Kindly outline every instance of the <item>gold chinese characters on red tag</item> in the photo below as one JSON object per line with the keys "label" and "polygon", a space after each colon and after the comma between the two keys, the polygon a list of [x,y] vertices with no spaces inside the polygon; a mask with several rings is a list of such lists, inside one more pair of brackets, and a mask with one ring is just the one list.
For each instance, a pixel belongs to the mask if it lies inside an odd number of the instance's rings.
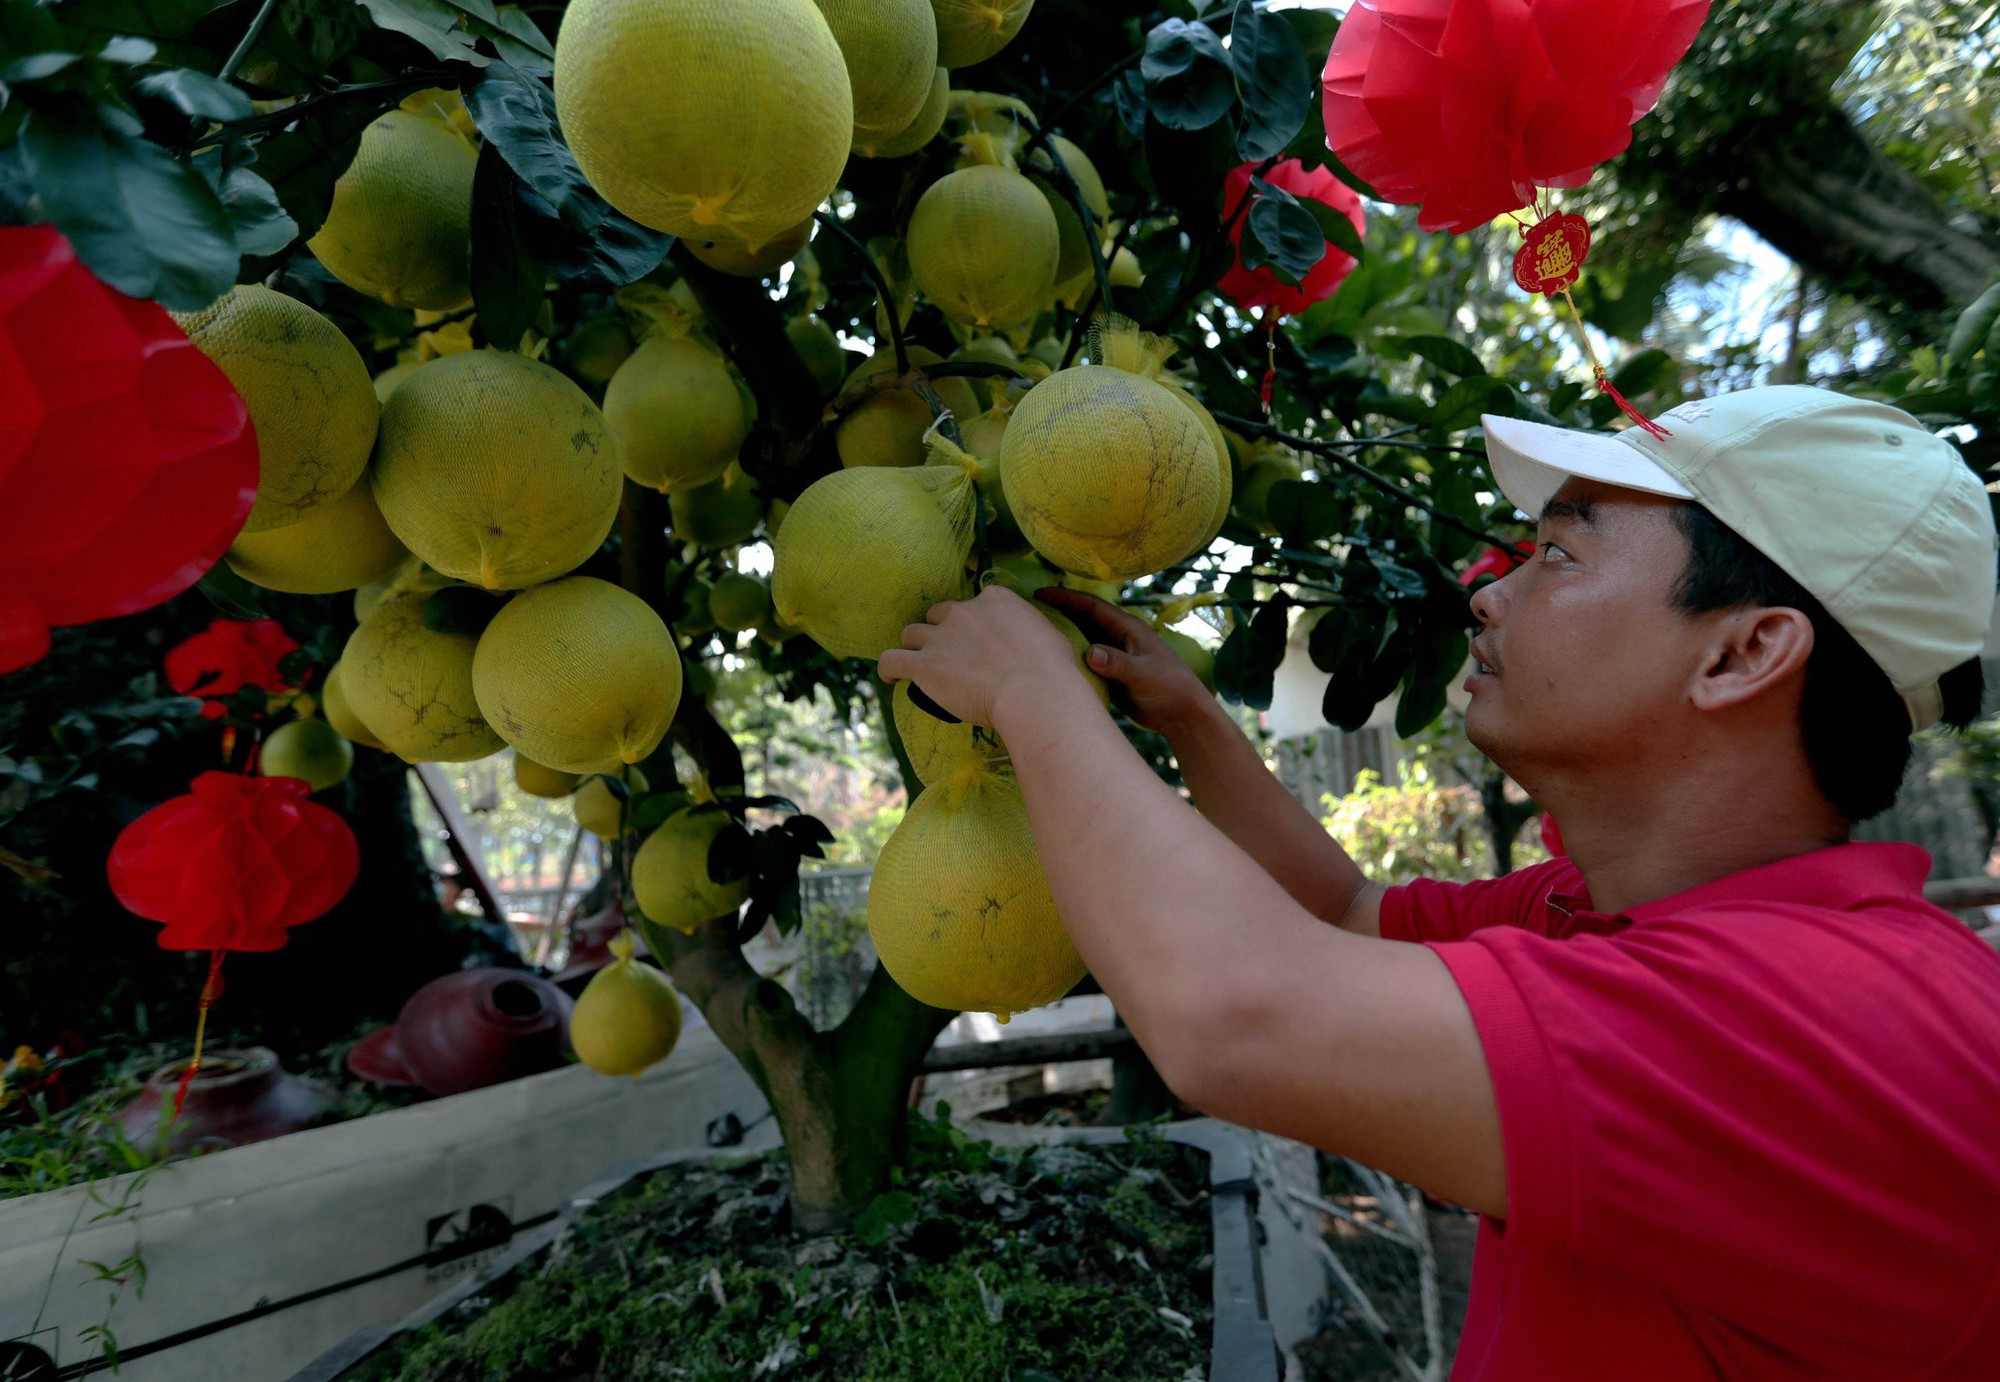
{"label": "gold chinese characters on red tag", "polygon": [[1573,213],[1559,213],[1547,216],[1525,232],[1524,240],[1514,259],[1514,280],[1525,291],[1552,297],[1576,282],[1591,245],[1591,230],[1583,217]]}

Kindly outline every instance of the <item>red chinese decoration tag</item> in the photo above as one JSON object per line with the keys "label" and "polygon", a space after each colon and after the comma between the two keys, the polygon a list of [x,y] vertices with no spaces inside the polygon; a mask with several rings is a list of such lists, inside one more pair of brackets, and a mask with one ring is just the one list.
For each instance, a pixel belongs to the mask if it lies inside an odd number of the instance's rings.
{"label": "red chinese decoration tag", "polygon": [[1527,293],[1553,297],[1576,282],[1591,245],[1591,230],[1584,218],[1573,213],[1559,213],[1543,218],[1526,232],[1523,244],[1514,257],[1514,280]]}

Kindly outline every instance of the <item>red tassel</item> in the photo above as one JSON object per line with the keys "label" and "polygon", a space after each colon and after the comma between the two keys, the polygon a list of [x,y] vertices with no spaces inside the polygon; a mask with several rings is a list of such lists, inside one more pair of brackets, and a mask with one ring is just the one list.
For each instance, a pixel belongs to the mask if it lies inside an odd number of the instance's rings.
{"label": "red tassel", "polygon": [[1612,399],[1619,409],[1631,419],[1635,425],[1657,439],[1666,439],[1674,435],[1671,431],[1646,416],[1629,403],[1610,381],[1602,369],[1597,369],[1596,382],[1601,392]]}

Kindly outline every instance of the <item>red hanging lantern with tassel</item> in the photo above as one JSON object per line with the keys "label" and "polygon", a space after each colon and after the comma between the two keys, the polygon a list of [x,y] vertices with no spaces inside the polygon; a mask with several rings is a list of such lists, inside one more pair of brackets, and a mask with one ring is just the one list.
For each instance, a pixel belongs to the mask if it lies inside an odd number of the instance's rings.
{"label": "red hanging lantern with tassel", "polygon": [[47,653],[51,629],[151,608],[198,581],[232,542],[256,498],[258,454],[246,407],[227,379],[155,303],[129,298],[106,286],[79,263],[67,241],[50,226],[0,227],[0,511],[9,527],[0,547],[0,674],[25,666]]}
{"label": "red hanging lantern with tassel", "polygon": [[[1294,316],[1333,294],[1358,262],[1328,240],[1322,257],[1295,286],[1283,283],[1268,265],[1252,269],[1245,266],[1240,249],[1245,217],[1237,212],[1249,192],[1256,164],[1246,162],[1229,172],[1224,183],[1223,216],[1229,227],[1230,244],[1237,249],[1235,261],[1219,280],[1216,288],[1243,311],[1262,309],[1275,316]],[[1359,237],[1365,232],[1365,216],[1359,195],[1325,168],[1306,170],[1298,159],[1285,159],[1262,174],[1264,181],[1301,199],[1319,202],[1347,216]]]}
{"label": "red hanging lantern with tassel", "polygon": [[1355,0],[1331,46],[1322,77],[1324,122],[1330,149],[1389,201],[1418,205],[1420,228],[1460,233],[1528,208],[1533,224],[1514,217],[1524,236],[1514,264],[1516,282],[1527,292],[1563,297],[1578,328],[1599,389],[1644,430],[1666,435],[1612,387],[1569,296],[1592,242],[1583,217],[1557,211],[1543,189],[1580,188],[1598,165],[1630,145],[1632,124],[1656,104],[1670,71],[1688,51],[1710,8],[1710,0]]}

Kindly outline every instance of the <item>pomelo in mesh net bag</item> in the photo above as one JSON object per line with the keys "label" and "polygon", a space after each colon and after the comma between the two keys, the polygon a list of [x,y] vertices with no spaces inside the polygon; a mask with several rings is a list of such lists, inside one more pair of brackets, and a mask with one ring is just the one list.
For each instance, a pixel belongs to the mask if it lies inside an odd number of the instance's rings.
{"label": "pomelo in mesh net bag", "polygon": [[761,278],[776,273],[783,265],[792,261],[806,246],[812,235],[813,221],[809,219],[783,232],[763,246],[755,249],[741,241],[728,237],[686,241],[689,252],[709,267],[734,276]]}
{"label": "pomelo in mesh net bag", "polygon": [[267,737],[259,752],[259,771],[267,777],[293,777],[306,781],[314,792],[324,791],[348,777],[353,764],[352,744],[326,720],[316,718],[295,720],[280,726]]}
{"label": "pomelo in mesh net bag", "polygon": [[364,477],[338,498],[314,507],[302,521],[264,532],[241,534],[225,554],[231,569],[245,579],[264,588],[297,594],[328,594],[355,589],[392,578],[410,555],[381,516],[370,483]]}
{"label": "pomelo in mesh net bag", "polygon": [[906,128],[922,111],[930,95],[938,69],[936,25],[929,0],[817,0],[845,59],[853,101],[853,146],[857,152],[877,147]]}
{"label": "pomelo in mesh net bag", "polygon": [[924,192],[910,218],[906,247],[916,287],[950,319],[973,327],[1014,326],[1029,321],[1048,306],[1053,292],[1060,255],[1060,232],[1055,215],[1037,185],[1012,168],[980,163],[946,174]]}
{"label": "pomelo in mesh net bag", "polygon": [[1084,201],[1097,218],[1093,228],[1102,239],[1110,205],[1102,180],[1093,164],[1077,145],[1057,134],[1047,137],[1048,150],[1036,149],[1024,170],[1042,193],[1058,223],[1060,245],[1055,292],[1058,297],[1071,297],[1079,287],[1086,288],[1094,281],[1094,265],[1086,229],[1067,192],[1054,173],[1050,150],[1060,154],[1065,169],[1077,184]]}
{"label": "pomelo in mesh net bag", "polygon": [[[580,826],[604,839],[614,839],[618,837],[626,805],[609,786],[604,775],[593,775],[584,779],[571,798],[573,812]],[[628,767],[616,775],[633,798],[642,795],[649,789],[649,781],[638,767]]]}
{"label": "pomelo in mesh net bag", "polygon": [[734,913],[750,895],[748,879],[719,884],[709,875],[709,851],[715,839],[732,821],[724,811],[697,811],[691,806],[673,814],[647,837],[632,859],[631,876],[633,895],[645,917],[654,924],[690,933],[709,920]]}
{"label": "pomelo in mesh net bag", "polygon": [[772,593],[776,616],[805,632],[834,656],[877,659],[882,651],[899,645],[901,630],[940,601],[963,598],[970,584],[965,560],[973,542],[977,493],[973,476],[960,468],[924,466],[905,468],[870,466],[838,471],[811,484],[790,508],[774,546]]}
{"label": "pomelo in mesh net bag", "polygon": [[255,429],[259,458],[258,495],[242,531],[253,534],[294,525],[348,492],[362,475],[376,437],[379,408],[362,356],[333,323],[306,304],[260,285],[239,285],[199,312],[172,314],[192,342],[221,369],[243,399]]}
{"label": "pomelo in mesh net bag", "polygon": [[574,0],[565,11],[555,48],[554,86],[559,124],[585,177],[612,206],[642,224],[686,239],[731,238],[755,252],[812,215],[838,184],[852,141],[854,108],[847,67],[831,29],[811,0]]}
{"label": "pomelo in mesh net bag", "polygon": [[634,960],[635,944],[629,931],[621,931],[609,944],[615,960],[595,973],[576,1001],[568,1026],[571,1045],[582,1063],[599,1074],[636,1076],[666,1057],[676,1044],[683,1025],[679,996],[663,972]]}
{"label": "pomelo in mesh net bag", "polygon": [[719,352],[696,339],[655,334],[642,343],[613,375],[604,395],[603,415],[617,439],[619,456],[626,475],[638,484],[670,494],[718,479],[736,456],[751,425],[726,362]]}
{"label": "pomelo in mesh net bag", "polygon": [[719,628],[732,633],[754,628],[773,612],[768,585],[756,577],[738,572],[729,572],[719,578],[709,590],[709,612]]}
{"label": "pomelo in mesh net bag", "polygon": [[340,685],[352,710],[386,747],[408,761],[466,762],[486,757],[502,747],[502,740],[480,713],[473,689],[471,669],[476,641],[471,635],[428,630],[421,615],[429,597],[423,592],[409,592],[384,601],[365,618],[350,637],[340,658]]}
{"label": "pomelo in mesh net bag", "polygon": [[403,383],[384,406],[372,480],[383,517],[409,550],[446,576],[491,589],[519,589],[563,576],[595,552],[611,529],[620,500],[623,480],[618,444],[602,414],[578,386],[550,366],[507,352],[481,350],[446,356],[429,363]]}
{"label": "pomelo in mesh net bag", "polygon": [[670,521],[675,537],[709,548],[731,547],[745,542],[754,534],[764,515],[760,487],[733,462],[719,478],[695,487],[674,492],[669,498]]}
{"label": "pomelo in mesh net bag", "polygon": [[538,763],[563,772],[582,773],[640,762],[663,741],[680,699],[682,675],[679,653],[666,625],[645,601],[613,584],[593,577],[572,577],[532,588],[509,600],[480,635],[472,667],[473,686],[482,715],[512,748]]}
{"label": "pomelo in mesh net bag", "polygon": [[397,307],[450,310],[471,302],[469,245],[473,174],[478,157],[470,143],[442,122],[400,110],[387,112],[364,129],[356,155],[336,183],[326,221],[306,245],[327,269],[345,285]]}
{"label": "pomelo in mesh net bag", "polygon": [[1181,397],[1152,377],[1172,344],[1138,331],[1132,323],[1116,319],[1093,334],[1096,363],[1074,366],[1037,383],[1014,407],[1002,447],[1002,479],[1008,504],[1022,533],[1043,557],[1067,571],[1099,580],[1130,580],[1159,571],[1189,554],[1216,522],[1222,466],[1206,427]]}
{"label": "pomelo in mesh net bag", "polygon": [[536,762],[517,752],[514,754],[513,773],[516,786],[528,795],[548,799],[566,798],[576,791],[581,780],[581,774],[558,771]]}
{"label": "pomelo in mesh net bag", "polygon": [[1027,19],[1034,0],[931,0],[938,30],[938,61],[947,68],[971,66],[994,56],[1012,40]]}
{"label": "pomelo in mesh net bag", "polygon": [[917,152],[937,136],[947,115],[950,95],[949,71],[940,65],[934,71],[925,101],[915,117],[902,128],[870,147],[858,139],[854,152],[863,157],[900,157]]}
{"label": "pomelo in mesh net bag", "polygon": [[921,1002],[945,1009],[990,1012],[1000,1019],[1060,999],[1082,978],[1086,968],[1060,919],[1036,851],[1020,789],[1010,774],[977,763],[961,765],[917,796],[879,856],[869,887],[866,922],[882,963],[899,985]]}
{"label": "pomelo in mesh net bag", "polygon": [[[936,419],[929,401],[912,385],[871,394],[842,415],[834,437],[843,466],[916,466],[927,460],[926,437]],[[961,421],[981,411],[968,380],[950,376],[929,382],[940,403]],[[882,348],[848,375],[847,388],[895,368],[894,351]],[[925,347],[912,345],[905,352],[912,367],[942,364],[942,357]]]}
{"label": "pomelo in mesh net bag", "polygon": [[357,715],[347,698],[342,678],[340,665],[337,661],[329,670],[319,692],[320,713],[342,736],[354,743],[379,750],[387,748]]}

